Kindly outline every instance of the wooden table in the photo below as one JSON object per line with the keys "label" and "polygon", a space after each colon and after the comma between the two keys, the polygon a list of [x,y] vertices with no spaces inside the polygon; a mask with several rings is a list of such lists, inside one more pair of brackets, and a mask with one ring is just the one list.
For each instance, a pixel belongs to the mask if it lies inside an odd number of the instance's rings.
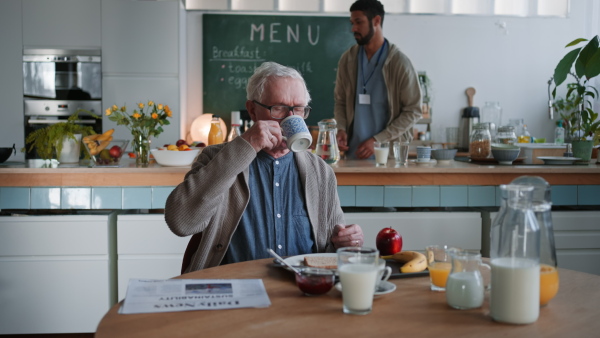
{"label": "wooden table", "polygon": [[373,337],[505,337],[597,337],[600,331],[600,276],[560,268],[560,289],[558,295],[545,307],[540,310],[540,317],[536,323],[528,325],[511,325],[494,322],[489,315],[488,295],[482,308],[471,310],[455,310],[446,305],[445,294],[429,291],[429,277],[390,279],[398,288],[392,293],[380,296],[374,300],[373,313],[363,316],[343,314],[341,293],[334,289],[325,295],[314,297],[304,297],[296,286],[291,272],[272,265],[272,258],[211,268],[182,275],[176,278],[210,279],[215,278],[233,279],[252,278],[262,278],[272,304],[266,308],[123,315],[117,313],[120,303],[112,307],[99,324],[95,337],[271,337]]}

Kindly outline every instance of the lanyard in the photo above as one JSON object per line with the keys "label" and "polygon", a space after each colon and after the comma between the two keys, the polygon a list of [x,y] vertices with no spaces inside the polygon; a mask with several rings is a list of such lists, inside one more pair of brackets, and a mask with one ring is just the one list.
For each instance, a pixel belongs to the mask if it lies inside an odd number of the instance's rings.
{"label": "lanyard", "polygon": [[[386,45],[387,41],[388,40],[384,40],[384,43],[380,49],[379,54],[377,58],[376,63],[373,69],[369,75],[365,80],[363,65],[363,54],[365,53],[360,53],[360,57],[361,73],[363,81],[363,94],[366,94],[366,86],[369,81],[373,75],[379,63],[381,56],[382,55]],[[364,47],[363,50],[364,52]]]}

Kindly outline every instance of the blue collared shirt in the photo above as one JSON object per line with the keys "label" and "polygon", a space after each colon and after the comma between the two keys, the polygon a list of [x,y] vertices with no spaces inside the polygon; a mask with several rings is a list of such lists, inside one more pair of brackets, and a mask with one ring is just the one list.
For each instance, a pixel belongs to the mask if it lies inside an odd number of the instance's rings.
{"label": "blue collared shirt", "polygon": [[290,256],[315,252],[314,238],[311,230],[311,226],[305,204],[304,191],[292,151],[281,158],[276,159],[261,150],[249,168],[249,179],[250,199],[247,207],[243,214],[239,224],[232,237],[229,247],[221,264],[231,263],[271,257],[266,248],[271,248],[281,256]]}
{"label": "blue collared shirt", "polygon": [[[352,135],[349,141],[349,149],[347,153],[348,158],[355,158],[355,151],[360,144],[383,130],[386,126],[389,119],[389,106],[386,87],[382,70],[389,51],[389,44],[387,41],[380,48],[369,60],[363,47],[359,49],[359,58],[357,76],[357,82],[355,108],[355,112]],[[366,94],[370,95],[370,104],[359,104],[359,94]]]}

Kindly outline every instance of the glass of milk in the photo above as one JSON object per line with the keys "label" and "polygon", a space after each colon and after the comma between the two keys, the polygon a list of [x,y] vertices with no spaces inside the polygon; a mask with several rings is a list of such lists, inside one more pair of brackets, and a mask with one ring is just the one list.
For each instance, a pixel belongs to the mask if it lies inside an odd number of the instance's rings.
{"label": "glass of milk", "polygon": [[376,166],[386,166],[387,164],[389,153],[389,142],[375,142],[374,145],[375,158],[376,162]]}
{"label": "glass of milk", "polygon": [[478,308],[483,306],[485,285],[480,268],[486,268],[489,274],[491,268],[489,265],[482,263],[480,254],[476,252],[464,251],[456,251],[451,253],[452,261],[452,268],[446,283],[446,299],[449,306],[458,309],[469,309]]}
{"label": "glass of milk", "polygon": [[345,247],[337,250],[338,266],[340,281],[342,288],[343,308],[343,312],[349,314],[363,315],[368,314],[372,311],[373,298],[378,277],[379,265],[380,263],[378,250],[373,248],[359,247]]}

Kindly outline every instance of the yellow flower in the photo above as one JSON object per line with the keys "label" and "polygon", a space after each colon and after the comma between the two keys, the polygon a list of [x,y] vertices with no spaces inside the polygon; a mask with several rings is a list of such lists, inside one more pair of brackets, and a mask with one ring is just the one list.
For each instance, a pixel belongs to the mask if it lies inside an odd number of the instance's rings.
{"label": "yellow flower", "polygon": [[117,110],[118,109],[117,105],[113,105],[112,108],[112,110],[113,112]]}
{"label": "yellow flower", "polygon": [[127,110],[126,106],[123,106],[120,108],[121,112],[126,112],[126,108]]}
{"label": "yellow flower", "polygon": [[164,107],[164,111],[165,111],[168,117],[172,117],[172,112],[168,105],[165,105]]}
{"label": "yellow flower", "polygon": [[148,106],[153,106],[154,104],[155,103],[151,100],[149,101],[148,102]]}
{"label": "yellow flower", "polygon": [[158,119],[158,114],[156,113],[152,113],[152,115],[151,115],[153,119]]}
{"label": "yellow flower", "polygon": [[163,105],[162,104],[158,104],[157,109],[159,110],[163,110]]}
{"label": "yellow flower", "polygon": [[[136,112],[131,116],[136,119],[137,119],[141,117],[141,114],[140,114]],[[142,105],[144,104],[139,104]]]}
{"label": "yellow flower", "polygon": [[138,106],[141,110],[142,109],[144,108],[144,104],[143,103],[139,103]]}
{"label": "yellow flower", "polygon": [[109,108],[108,107],[105,111],[106,115],[108,116],[112,114],[112,110]]}

